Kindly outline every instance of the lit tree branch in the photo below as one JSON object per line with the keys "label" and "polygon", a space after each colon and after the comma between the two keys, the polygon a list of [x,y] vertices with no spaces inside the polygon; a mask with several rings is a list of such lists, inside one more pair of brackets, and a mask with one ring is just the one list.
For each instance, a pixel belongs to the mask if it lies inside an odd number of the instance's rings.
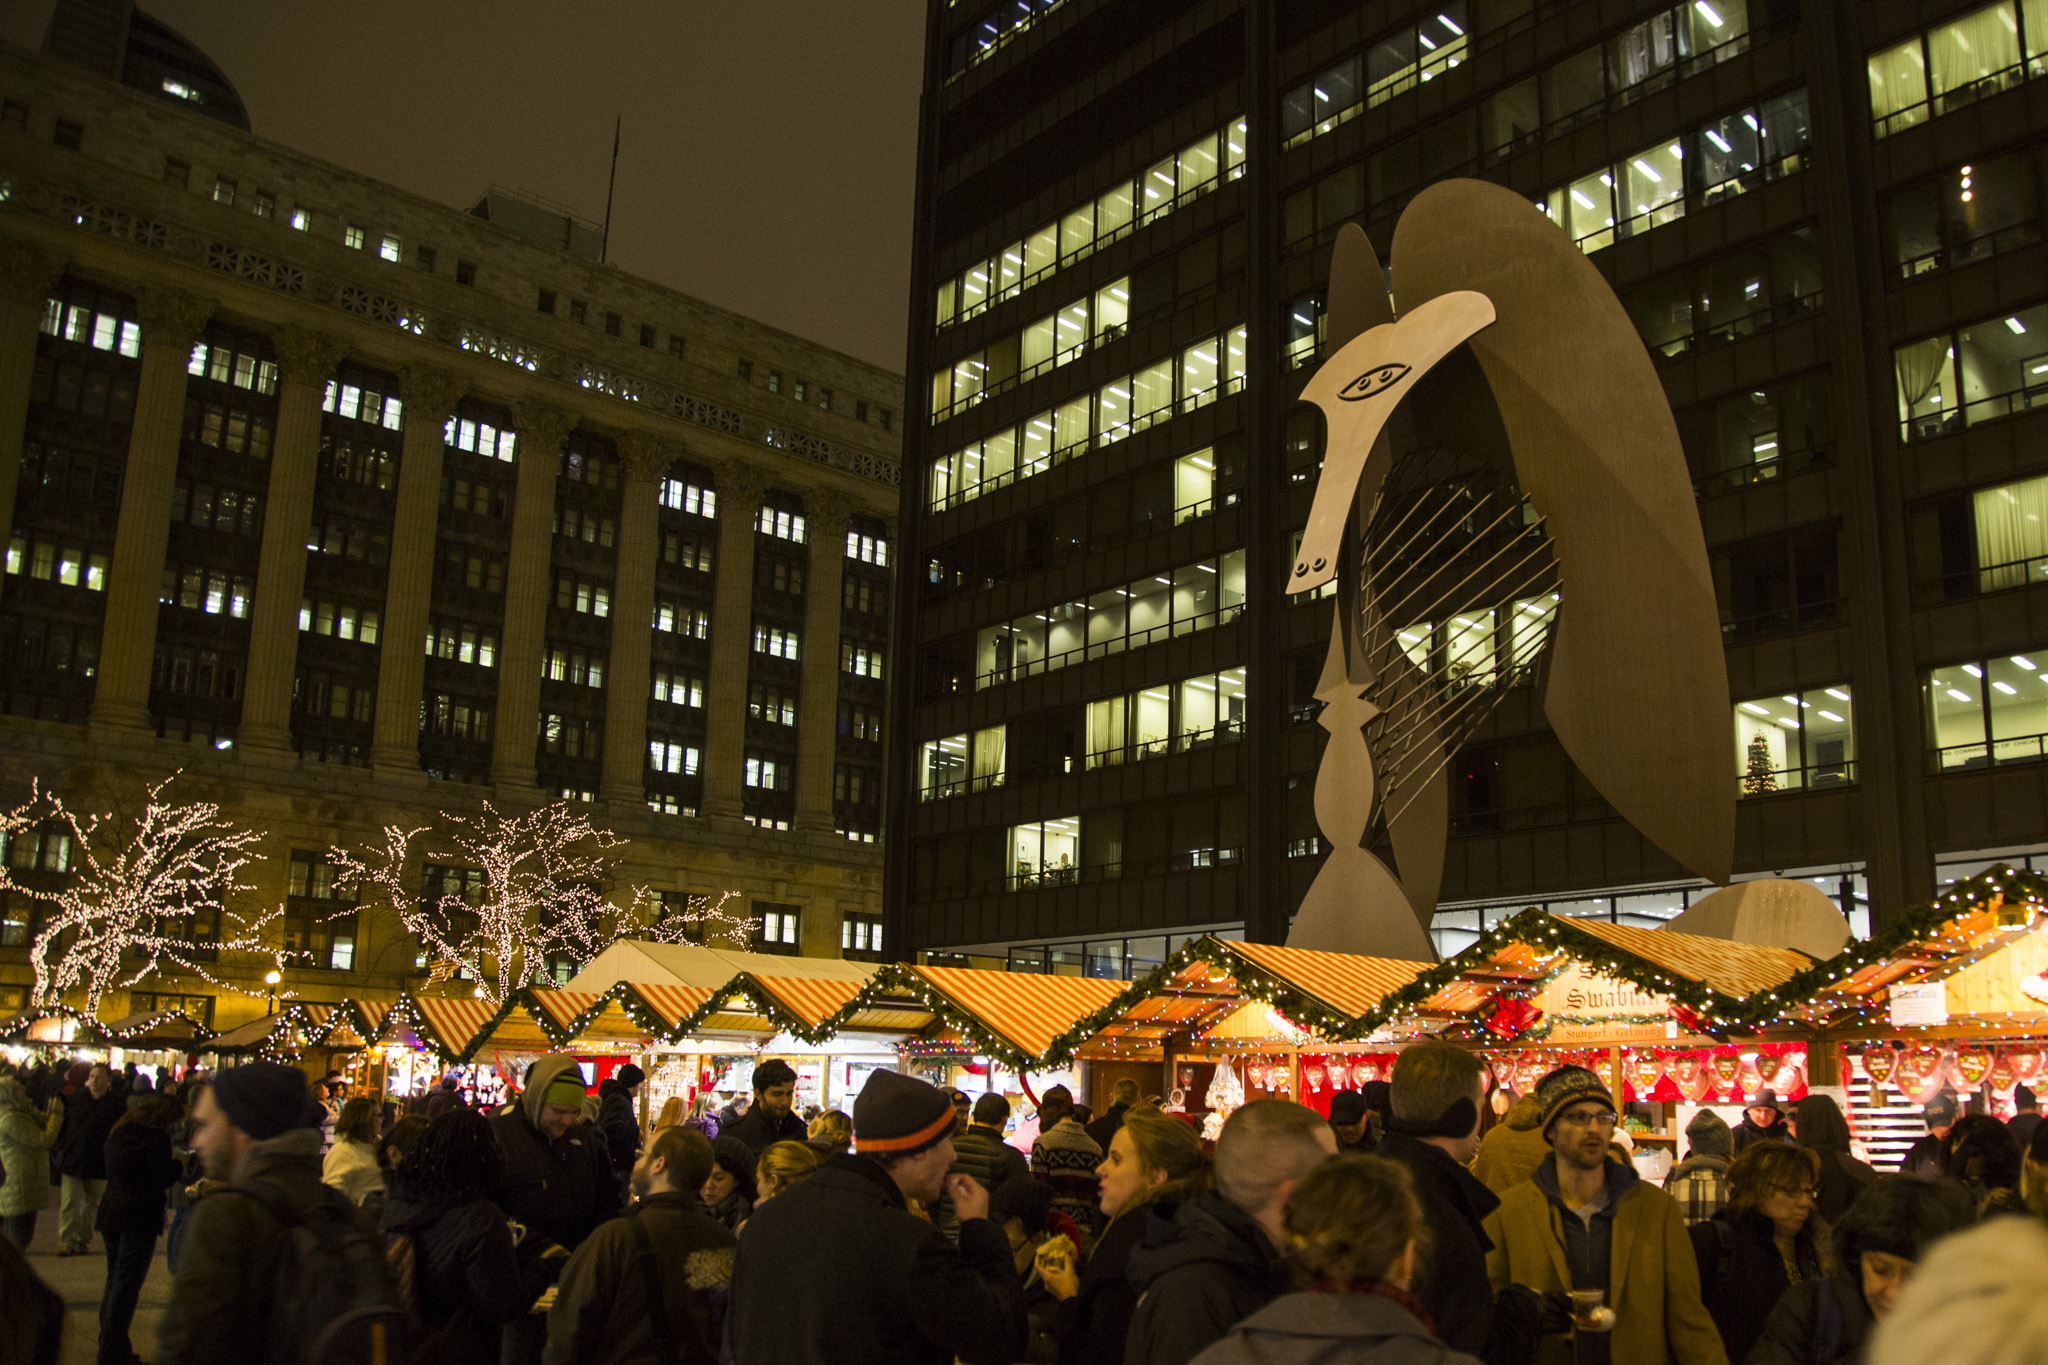
{"label": "lit tree branch", "polygon": [[96,1015],[106,992],[176,971],[231,990],[210,968],[207,959],[232,952],[279,954],[263,942],[263,930],[283,912],[277,907],[247,917],[228,907],[226,897],[253,889],[239,877],[260,834],[228,824],[216,803],[167,799],[175,774],[149,788],[139,816],[79,815],[36,782],[26,803],[0,814],[0,830],[9,854],[0,864],[0,890],[20,895],[41,906],[40,927],[29,952],[35,975],[32,1005],[45,1008],[82,989],[88,1014]]}

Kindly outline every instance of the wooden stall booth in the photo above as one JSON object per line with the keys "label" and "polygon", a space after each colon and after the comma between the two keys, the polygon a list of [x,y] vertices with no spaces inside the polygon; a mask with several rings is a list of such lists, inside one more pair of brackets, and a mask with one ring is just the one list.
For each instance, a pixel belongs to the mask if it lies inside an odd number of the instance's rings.
{"label": "wooden stall booth", "polygon": [[1541,1075],[1565,1062],[1585,1066],[1599,1075],[1625,1107],[1624,1125],[1650,1171],[1668,1167],[1692,1113],[1702,1106],[1724,1106],[1724,1116],[1738,1123],[1740,1106],[1767,1088],[1786,1103],[1806,1094],[1808,1061],[1806,1031],[1791,1025],[1766,1038],[1750,1023],[1749,1000],[1811,969],[1814,960],[1797,951],[1551,914],[1534,908],[1499,925],[1459,955],[1424,972],[1359,1023],[1400,1036],[1434,1033],[1479,1051],[1507,1101],[1530,1090]]}
{"label": "wooden stall booth", "polygon": [[1081,1028],[1075,1054],[1089,1063],[1097,1103],[1107,1102],[1108,1081],[1122,1074],[1136,1077],[1142,1094],[1161,1094],[1168,1112],[1188,1113],[1210,1137],[1234,1108],[1252,1099],[1275,1097],[1297,1100],[1327,1115],[1332,1094],[1386,1076],[1395,1052],[1359,1022],[1416,979],[1426,964],[1228,940],[1205,935],[1182,946],[1156,972],[1133,984]]}
{"label": "wooden stall booth", "polygon": [[1825,1066],[1839,1077],[1856,1137],[1880,1170],[1891,1170],[1909,1145],[1927,1132],[1921,1106],[1947,1091],[1968,1109],[2009,1117],[2016,1087],[2048,1088],[2048,880],[2000,865],[1952,888],[1873,936],[1763,994],[1753,1003],[1756,1018],[1775,1029],[1793,1026],[1814,1030],[1817,1072]]}

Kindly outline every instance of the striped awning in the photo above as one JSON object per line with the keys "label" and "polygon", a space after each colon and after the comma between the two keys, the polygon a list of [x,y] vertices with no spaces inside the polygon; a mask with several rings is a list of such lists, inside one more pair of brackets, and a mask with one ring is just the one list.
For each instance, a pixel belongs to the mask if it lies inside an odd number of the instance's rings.
{"label": "striped awning", "polygon": [[628,987],[663,1024],[670,1036],[680,1032],[682,1024],[697,1014],[712,997],[712,990],[693,986],[653,983],[629,983]]}
{"label": "striped awning", "polygon": [[1813,965],[1813,959],[1796,950],[1613,923],[1609,921],[1558,916],[1572,928],[1610,944],[1678,976],[1695,981],[1731,999],[1739,1000],[1757,992],[1771,990]]}
{"label": "striped awning", "polygon": [[421,1039],[454,1060],[467,1060],[486,1035],[506,1012],[482,1000],[472,998],[409,997],[407,1003],[427,1036]]}
{"label": "striped awning", "polygon": [[905,972],[923,980],[947,1003],[1011,1046],[1019,1058],[1039,1063],[1050,1059],[1055,1043],[1078,1023],[1105,1008],[1123,992],[1125,983],[1095,978],[922,965]]}
{"label": "striped awning", "polygon": [[773,1004],[800,1022],[806,1030],[815,1030],[849,1004],[861,991],[862,983],[856,981],[751,974],[747,976],[772,998]]}
{"label": "striped awning", "polygon": [[527,989],[525,994],[545,1015],[547,1021],[552,1022],[557,1030],[572,1031],[578,1023],[597,1011],[606,998],[605,994],[536,987]]}
{"label": "striped awning", "polygon": [[1278,981],[1310,995],[1338,1015],[1355,1018],[1376,1009],[1387,996],[1413,982],[1430,964],[1426,963],[1236,941],[1224,941],[1227,951]]}

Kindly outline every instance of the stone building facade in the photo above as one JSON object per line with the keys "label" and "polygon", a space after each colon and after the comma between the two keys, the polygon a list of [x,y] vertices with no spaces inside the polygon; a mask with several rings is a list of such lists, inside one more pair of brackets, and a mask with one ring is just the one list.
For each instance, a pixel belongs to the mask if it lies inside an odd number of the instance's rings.
{"label": "stone building facade", "polygon": [[[284,905],[293,965],[283,987],[306,1000],[389,994],[416,982],[414,945],[392,916],[335,905],[320,867],[328,850],[449,811],[579,800],[627,841],[620,882],[683,895],[738,891],[779,952],[878,951],[881,742],[901,377],[599,263],[588,224],[496,189],[465,213],[291,151],[190,103],[202,94],[143,63],[152,85],[0,46],[0,524],[10,528],[0,599],[0,784],[11,804],[38,778],[82,810],[119,809],[162,775],[264,832],[254,903]],[[236,991],[192,979],[146,980],[106,1011],[186,1000],[223,1028],[263,1011],[263,961],[219,967]],[[23,1002],[36,910],[17,898],[0,913],[0,1014]],[[20,838],[8,855],[25,870],[44,856]]]}

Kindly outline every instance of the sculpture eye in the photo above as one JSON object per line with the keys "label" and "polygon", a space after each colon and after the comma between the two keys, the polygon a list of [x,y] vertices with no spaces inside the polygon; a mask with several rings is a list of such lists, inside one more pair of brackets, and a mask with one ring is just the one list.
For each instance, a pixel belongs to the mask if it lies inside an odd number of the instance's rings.
{"label": "sculpture eye", "polygon": [[1383,392],[1398,382],[1408,374],[1412,367],[1401,363],[1389,363],[1363,373],[1347,383],[1336,395],[1343,401],[1361,401]]}

